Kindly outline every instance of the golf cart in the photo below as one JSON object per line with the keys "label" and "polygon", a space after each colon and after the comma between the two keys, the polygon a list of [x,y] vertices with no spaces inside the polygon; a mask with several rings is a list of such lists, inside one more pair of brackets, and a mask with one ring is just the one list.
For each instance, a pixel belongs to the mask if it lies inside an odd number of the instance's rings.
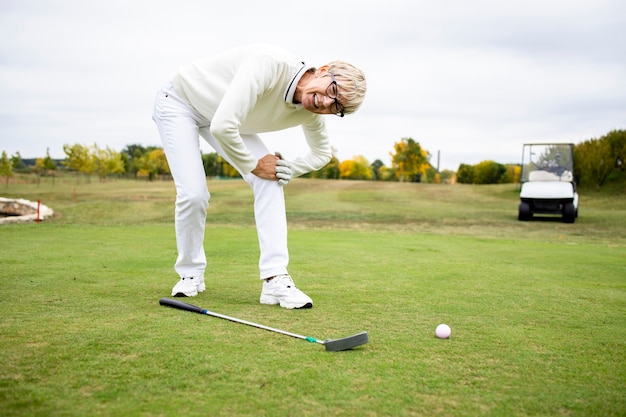
{"label": "golf cart", "polygon": [[573,152],[574,144],[524,144],[523,149],[520,199],[518,220],[527,221],[532,219],[534,214],[560,215],[564,223],[573,223],[578,215],[578,196],[574,176],[574,163]]}

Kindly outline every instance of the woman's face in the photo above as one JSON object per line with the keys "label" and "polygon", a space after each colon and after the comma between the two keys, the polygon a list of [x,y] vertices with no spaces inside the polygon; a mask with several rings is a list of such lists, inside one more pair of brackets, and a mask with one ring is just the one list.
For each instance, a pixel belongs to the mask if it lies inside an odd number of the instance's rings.
{"label": "woman's face", "polygon": [[342,112],[343,107],[339,101],[338,95],[340,87],[337,82],[333,82],[330,72],[327,71],[327,67],[321,67],[316,70],[313,76],[309,78],[307,83],[303,86],[301,98],[300,102],[305,109],[314,113],[321,114],[338,114]]}

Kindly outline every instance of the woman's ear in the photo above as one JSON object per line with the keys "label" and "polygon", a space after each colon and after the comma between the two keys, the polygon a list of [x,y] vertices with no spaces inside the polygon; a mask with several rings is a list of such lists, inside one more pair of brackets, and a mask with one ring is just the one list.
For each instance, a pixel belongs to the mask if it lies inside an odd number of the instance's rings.
{"label": "woman's ear", "polygon": [[325,74],[329,72],[329,68],[331,68],[327,65],[323,65],[315,70],[315,76],[318,77],[324,76]]}

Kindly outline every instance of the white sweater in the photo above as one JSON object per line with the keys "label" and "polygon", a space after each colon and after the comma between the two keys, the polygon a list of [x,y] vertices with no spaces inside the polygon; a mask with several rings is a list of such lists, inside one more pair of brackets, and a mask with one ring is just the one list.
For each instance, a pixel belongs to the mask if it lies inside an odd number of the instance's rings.
{"label": "white sweater", "polygon": [[294,177],[322,168],[332,158],[332,151],[322,116],[311,112],[292,102],[296,85],[308,67],[299,58],[280,48],[267,45],[252,45],[233,50],[180,67],[177,73],[171,80],[172,85],[183,98],[210,122],[211,133],[231,159],[244,174],[251,172],[257,166],[257,161],[244,144],[240,135],[275,131],[301,125],[310,150],[306,155],[290,160]]}

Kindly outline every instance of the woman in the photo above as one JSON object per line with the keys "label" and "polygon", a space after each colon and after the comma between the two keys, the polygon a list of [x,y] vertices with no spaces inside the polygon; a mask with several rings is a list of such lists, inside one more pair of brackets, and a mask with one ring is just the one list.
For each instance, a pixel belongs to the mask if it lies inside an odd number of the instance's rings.
{"label": "woman", "polygon": [[[306,65],[300,58],[278,47],[267,45],[252,45],[239,48],[180,67],[168,85],[160,90],[156,99],[153,118],[158,128],[176,188],[175,225],[178,256],[174,267],[181,279],[173,288],[172,295],[192,297],[205,290],[204,275],[207,264],[203,243],[207,208],[210,196],[199,148],[199,136],[207,141],[219,155],[235,167],[253,190],[255,218],[260,249],[259,269],[262,282],[261,304],[277,304],[285,308],[312,308],[313,301],[295,286],[288,272],[287,226],[283,188],[291,178],[322,168],[332,157],[331,147],[322,115],[336,115],[342,117],[357,110],[364,99],[366,84],[363,72],[348,63],[335,61],[318,68]],[[309,151],[303,156],[287,161],[269,151],[257,134],[298,126],[302,127]]]}

